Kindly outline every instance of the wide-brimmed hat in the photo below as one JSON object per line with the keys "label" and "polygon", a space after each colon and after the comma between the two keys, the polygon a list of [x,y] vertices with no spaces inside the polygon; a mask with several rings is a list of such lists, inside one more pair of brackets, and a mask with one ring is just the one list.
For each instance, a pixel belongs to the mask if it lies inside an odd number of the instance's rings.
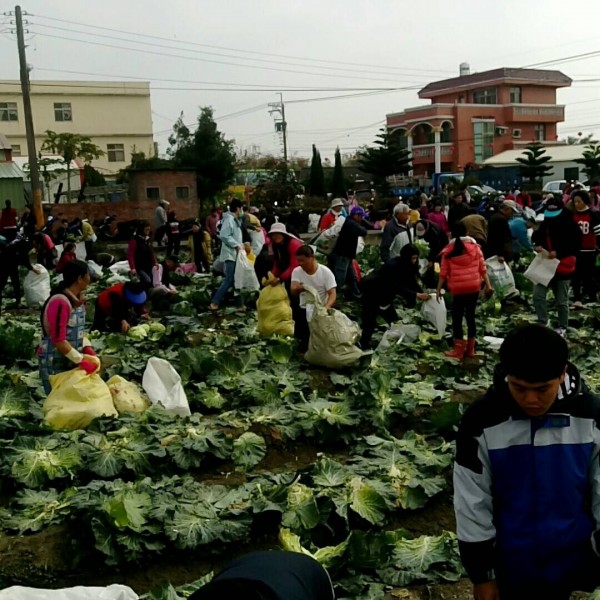
{"label": "wide-brimmed hat", "polygon": [[335,208],[339,206],[344,206],[344,201],[340,198],[334,198],[331,202],[330,208]]}
{"label": "wide-brimmed hat", "polygon": [[279,233],[285,235],[291,235],[287,230],[286,225],[282,223],[278,222],[275,222],[271,227],[268,233],[270,235],[275,233]]}

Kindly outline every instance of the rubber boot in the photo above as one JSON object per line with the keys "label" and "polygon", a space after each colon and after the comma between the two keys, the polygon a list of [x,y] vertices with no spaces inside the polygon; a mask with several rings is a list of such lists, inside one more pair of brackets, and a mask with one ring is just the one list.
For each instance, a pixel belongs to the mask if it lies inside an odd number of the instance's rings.
{"label": "rubber boot", "polygon": [[469,338],[467,341],[466,351],[464,356],[467,358],[475,358],[475,346],[476,342],[475,338]]}
{"label": "rubber boot", "polygon": [[453,350],[444,352],[445,357],[461,360],[464,358],[466,348],[466,344],[465,340],[454,340],[454,345]]}

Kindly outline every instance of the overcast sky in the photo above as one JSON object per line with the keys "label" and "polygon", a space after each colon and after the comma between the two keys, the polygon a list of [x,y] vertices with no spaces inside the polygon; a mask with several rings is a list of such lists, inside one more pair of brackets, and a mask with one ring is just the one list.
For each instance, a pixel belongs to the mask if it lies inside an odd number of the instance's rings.
{"label": "overcast sky", "polygon": [[[109,80],[151,81],[154,134],[163,153],[171,126],[182,110],[187,124],[194,122],[200,106],[212,105],[221,130],[241,148],[260,147],[261,153],[281,153],[281,145],[266,105],[278,101],[277,92],[282,89],[288,123],[290,155],[309,156],[312,142],[317,144],[323,157],[331,157],[338,144],[345,154],[373,140],[387,113],[424,103],[417,98],[417,90],[429,82],[457,75],[460,62],[469,62],[473,72],[500,67],[521,67],[552,60],[569,59],[544,68],[559,69],[575,80],[572,88],[558,91],[558,101],[567,105],[566,122],[559,126],[559,137],[596,132],[600,138],[600,37],[594,24],[600,22],[600,3],[589,0],[454,0],[305,0],[296,3],[277,0],[77,0],[25,0],[21,7],[28,12],[28,62],[33,65],[32,79]],[[10,34],[10,17],[4,17],[0,46],[3,58],[0,64],[0,79],[18,79],[18,60],[15,36]],[[229,91],[207,91],[207,88],[225,88]],[[15,8],[3,2],[4,10]],[[385,88],[414,88],[391,91]]]}

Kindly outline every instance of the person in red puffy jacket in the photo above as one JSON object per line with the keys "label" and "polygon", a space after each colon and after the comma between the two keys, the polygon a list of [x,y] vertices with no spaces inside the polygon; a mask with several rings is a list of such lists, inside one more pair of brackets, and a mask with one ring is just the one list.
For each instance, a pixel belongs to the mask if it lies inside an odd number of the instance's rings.
{"label": "person in red puffy jacket", "polygon": [[[481,287],[482,279],[486,286],[486,294],[491,295],[492,289],[481,249],[474,239],[466,236],[466,228],[462,223],[458,223],[452,228],[453,238],[450,242],[441,252],[442,257],[439,280],[436,294],[439,302],[442,288],[445,283],[453,296],[452,318],[454,345],[453,350],[444,353],[450,358],[462,360],[465,356],[472,359],[475,355],[475,341],[476,330],[475,313]],[[463,317],[467,320],[468,339],[465,343],[463,331]]]}

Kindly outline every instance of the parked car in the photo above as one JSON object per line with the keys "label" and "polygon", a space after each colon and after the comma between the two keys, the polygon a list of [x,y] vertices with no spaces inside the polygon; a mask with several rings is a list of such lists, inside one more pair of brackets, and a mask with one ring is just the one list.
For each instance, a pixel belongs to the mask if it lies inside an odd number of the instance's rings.
{"label": "parked car", "polygon": [[[548,193],[562,193],[567,185],[568,181],[563,179],[564,180],[558,180],[547,182],[543,187],[543,192]],[[585,185],[579,181],[575,181],[575,184],[583,185],[582,186],[584,190],[589,191],[589,187]]]}

